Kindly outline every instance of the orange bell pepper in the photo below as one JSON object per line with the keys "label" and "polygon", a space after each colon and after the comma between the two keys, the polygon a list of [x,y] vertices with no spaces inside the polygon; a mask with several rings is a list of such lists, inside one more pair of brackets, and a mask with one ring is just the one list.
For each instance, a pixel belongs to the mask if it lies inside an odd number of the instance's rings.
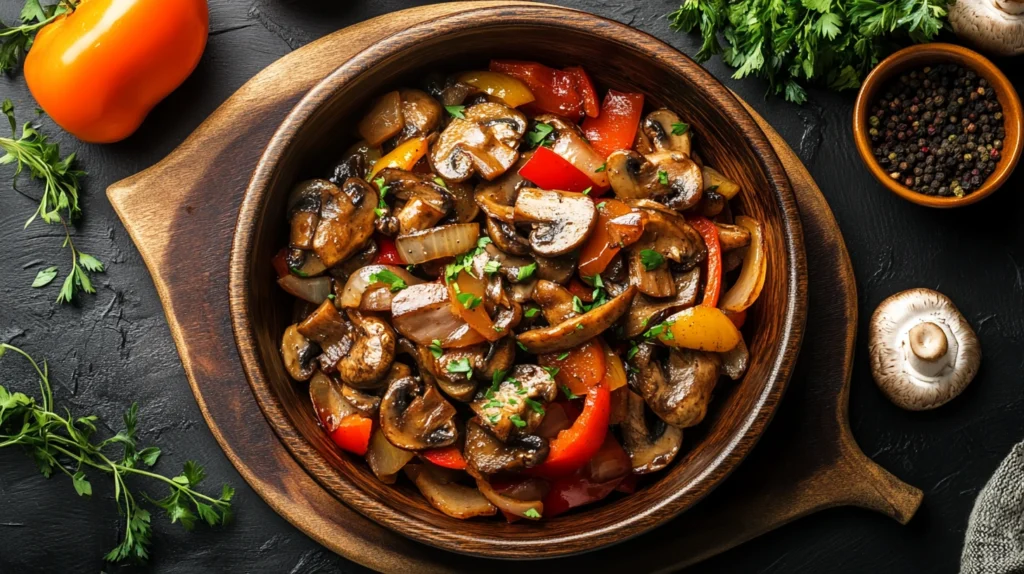
{"label": "orange bell pepper", "polygon": [[472,71],[461,74],[457,80],[469,85],[493,97],[501,100],[508,106],[514,108],[534,101],[534,96],[525,83],[508,75],[490,71]]}
{"label": "orange bell pepper", "polygon": [[28,87],[41,108],[61,127],[85,142],[106,143],[120,141],[135,132],[152,108],[181,84],[194,70],[206,46],[209,22],[207,0],[81,0],[73,11],[59,17],[39,31],[24,64],[24,73]]}
{"label": "orange bell pepper", "polygon": [[339,423],[337,429],[331,433],[332,440],[342,449],[358,455],[365,455],[368,449],[373,426],[373,420],[358,414],[353,414],[343,418]]}
{"label": "orange bell pepper", "polygon": [[606,385],[600,384],[589,389],[586,395],[583,410],[571,427],[560,432],[549,444],[549,454],[543,463],[527,470],[525,474],[547,478],[555,478],[570,475],[588,463],[601,448],[607,434],[611,407],[610,392]]}
{"label": "orange bell pepper", "polygon": [[398,145],[390,152],[378,160],[374,165],[367,177],[367,181],[372,181],[378,172],[386,168],[395,168],[407,171],[412,170],[419,160],[424,157],[428,149],[428,143],[426,138],[412,138]]}
{"label": "orange bell pepper", "polygon": [[714,223],[705,217],[701,216],[689,216],[687,221],[702,237],[707,249],[706,268],[707,280],[701,305],[708,307],[716,307],[721,293],[723,263],[718,231]]}
{"label": "orange bell pepper", "polygon": [[447,285],[452,309],[455,314],[460,317],[474,330],[485,339],[492,342],[496,341],[505,335],[494,330],[494,324],[487,312],[484,304],[486,285],[484,281],[463,270],[456,279]]}
{"label": "orange bell pepper", "polygon": [[428,450],[422,453],[424,458],[431,463],[438,466],[450,469],[459,470],[465,470],[467,467],[467,463],[462,453],[457,446],[452,446]]}
{"label": "orange bell pepper", "polygon": [[737,327],[721,309],[715,307],[697,306],[681,311],[669,317],[662,323],[651,328],[644,336],[648,338],[655,336],[667,346],[714,352],[725,352],[733,349],[740,343],[742,336]]}
{"label": "orange bell pepper", "polygon": [[609,232],[609,221],[622,215],[628,214],[632,211],[629,206],[618,200],[608,199],[602,201],[603,205],[597,210],[597,221],[594,230],[581,249],[579,263],[579,274],[584,277],[589,277],[603,272],[614,257],[620,251],[621,247],[614,243]]}
{"label": "orange bell pepper", "polygon": [[551,353],[538,356],[538,363],[546,367],[554,367],[558,369],[555,378],[559,384],[567,387],[576,395],[585,395],[591,387],[598,384],[604,379],[606,372],[606,364],[605,353],[602,345],[597,339],[593,339],[565,353]]}

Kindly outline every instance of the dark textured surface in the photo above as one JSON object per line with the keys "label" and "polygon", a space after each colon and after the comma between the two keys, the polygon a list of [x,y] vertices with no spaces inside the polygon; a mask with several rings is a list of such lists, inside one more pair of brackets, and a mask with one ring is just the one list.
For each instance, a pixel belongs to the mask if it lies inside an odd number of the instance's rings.
{"label": "dark textured surface", "polygon": [[[1024,242],[1016,224],[1002,215],[1020,213],[1020,174],[989,200],[957,212],[939,212],[910,205],[884,191],[861,166],[853,147],[848,118],[854,96],[812,91],[812,101],[802,108],[761,98],[764,86],[752,81],[735,82],[716,60],[708,68],[770,120],[806,163],[831,204],[847,239],[861,294],[861,332],[851,397],[852,429],[866,452],[901,478],[925,490],[923,509],[906,528],[862,510],[840,509],[809,517],[696,567],[692,571],[812,572],[825,571],[954,571],[972,499],[1012,444],[1024,435],[1024,393],[1019,381],[1024,367]],[[275,515],[240,479],[205,427],[183,375],[153,285],[138,255],[103,195],[104,187],[161,159],[246,79],[286,52],[345,25],[414,3],[391,1],[327,6],[311,1],[212,1],[210,44],[197,72],[156,110],[137,135],[115,146],[86,146],[60,133],[66,151],[77,151],[88,171],[84,221],[78,232],[78,246],[106,261],[109,272],[96,278],[99,292],[73,307],[55,307],[56,286],[35,290],[27,288],[39,267],[66,261],[57,230],[38,224],[20,229],[35,204],[7,188],[0,188],[0,241],[7,255],[0,260],[0,336],[51,360],[59,400],[73,409],[97,413],[114,422],[132,399],[141,402],[141,439],[160,443],[166,453],[159,468],[170,474],[188,457],[206,463],[212,481],[229,481],[238,488],[238,519],[229,529],[190,535],[157,520],[153,570],[170,572],[231,571],[303,572],[359,569],[319,547]],[[951,296],[979,332],[985,356],[978,379],[961,398],[933,413],[904,413],[888,403],[872,384],[864,351],[867,318],[876,304],[892,292],[914,286],[936,287]],[[93,501],[78,499],[64,477],[45,481],[21,454],[0,452],[0,571],[99,571],[101,554],[117,543],[119,519],[112,505],[112,489],[98,483]],[[695,39],[670,32],[662,16],[674,7],[673,2],[591,2],[563,2],[630,24],[661,37],[687,53],[695,52]],[[2,380],[26,391],[35,388],[26,367],[9,358],[0,367]],[[11,97],[26,114],[34,107],[20,77],[0,80],[0,96]],[[1003,66],[1019,89],[1024,87],[1024,74],[1006,61]],[[21,2],[3,2],[0,19],[11,20]]]}

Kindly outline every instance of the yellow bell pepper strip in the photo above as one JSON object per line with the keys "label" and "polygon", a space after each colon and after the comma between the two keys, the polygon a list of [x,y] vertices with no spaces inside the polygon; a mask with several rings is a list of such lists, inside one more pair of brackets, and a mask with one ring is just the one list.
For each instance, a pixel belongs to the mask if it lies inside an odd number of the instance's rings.
{"label": "yellow bell pepper strip", "polygon": [[534,101],[535,97],[527,85],[518,79],[503,73],[488,71],[469,71],[458,76],[458,81],[471,86],[491,96],[500,100],[510,107],[515,108]]}
{"label": "yellow bell pepper strip", "polygon": [[660,324],[652,326],[643,336],[649,339],[656,338],[665,345],[712,352],[725,352],[733,349],[739,344],[742,335],[735,325],[723,311],[714,307],[696,306],[676,313]]}
{"label": "yellow bell pepper strip", "polygon": [[378,172],[386,168],[395,168],[408,171],[412,169],[416,164],[426,153],[428,149],[428,143],[426,138],[412,138],[398,145],[390,152],[379,159],[374,165],[367,177],[367,181],[372,181]]}

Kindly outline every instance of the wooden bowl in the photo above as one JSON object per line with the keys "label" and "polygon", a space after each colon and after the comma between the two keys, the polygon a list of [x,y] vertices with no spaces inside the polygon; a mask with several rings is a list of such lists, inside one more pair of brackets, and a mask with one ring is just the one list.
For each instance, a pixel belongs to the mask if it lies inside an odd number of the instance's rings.
{"label": "wooden bowl", "polygon": [[[1024,147],[1024,129],[1021,102],[1013,86],[1003,73],[990,61],[976,52],[957,45],[942,43],[928,43],[909,47],[896,52],[884,60],[870,72],[861,87],[854,107],[853,128],[856,146],[863,161],[875,177],[888,189],[904,199],[920,205],[939,208],[952,208],[976,203],[996,191],[1011,175]],[[944,63],[955,63],[974,71],[988,81],[995,91],[1003,111],[1006,134],[1002,152],[1003,156],[992,173],[980,188],[962,197],[945,197],[925,195],[914,191],[891,178],[873,156],[868,128],[869,109],[878,94],[892,78],[909,69]]]}
{"label": "wooden bowl", "polygon": [[[470,10],[417,25],[374,45],[342,65],[298,102],[271,140],[254,173],[240,209],[231,256],[230,281],[231,312],[240,355],[252,390],[276,433],[304,468],[329,491],[362,514],[410,538],[454,552],[512,559],[546,558],[588,551],[638,535],[666,521],[701,500],[733,470],[754,445],[773,415],[796,361],[805,319],[806,272],[801,227],[792,191],[779,160],[762,132],[730,92],[692,61],[651,36],[609,20],[561,8],[534,5]],[[651,106],[672,106],[695,128],[701,156],[742,184],[741,210],[765,224],[769,264],[765,290],[747,318],[751,363],[745,379],[737,384],[722,381],[706,421],[687,432],[684,450],[672,467],[637,492],[546,521],[508,524],[500,520],[455,520],[433,509],[405,479],[391,486],[378,482],[362,459],[339,451],[317,423],[304,384],[293,383],[285,372],[277,350],[281,334],[292,319],[292,300],[276,286],[270,258],[288,237],[284,213],[289,188],[299,179],[320,176],[353,140],[353,127],[374,96],[399,86],[413,84],[427,71],[467,69],[484,66],[490,57],[537,59],[556,66],[583,65],[601,87],[645,92]]]}

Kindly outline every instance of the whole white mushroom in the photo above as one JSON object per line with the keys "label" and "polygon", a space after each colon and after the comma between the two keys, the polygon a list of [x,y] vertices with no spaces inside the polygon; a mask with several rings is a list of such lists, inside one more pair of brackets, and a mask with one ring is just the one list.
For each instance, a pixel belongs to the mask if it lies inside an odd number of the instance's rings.
{"label": "whole white mushroom", "polygon": [[997,55],[1014,55],[1024,53],[1024,0],[958,0],[950,3],[948,10],[948,21],[957,35],[971,42],[984,51]]}
{"label": "whole white mushroom", "polygon": [[870,323],[869,350],[872,373],[879,387],[893,403],[907,410],[925,410],[939,407],[959,395],[974,378],[980,365],[981,351],[976,334],[950,299],[941,293],[929,289],[919,288],[895,294],[883,301],[874,312]]}

